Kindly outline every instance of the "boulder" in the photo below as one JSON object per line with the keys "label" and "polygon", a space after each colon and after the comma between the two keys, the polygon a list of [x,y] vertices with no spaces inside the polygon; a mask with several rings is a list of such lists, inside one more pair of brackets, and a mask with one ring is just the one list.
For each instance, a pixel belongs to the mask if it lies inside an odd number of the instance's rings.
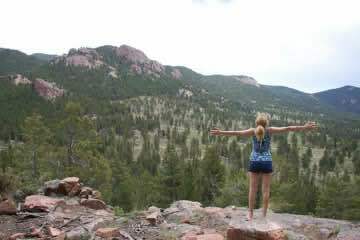
{"label": "boulder", "polygon": [[102,200],[89,198],[90,199],[81,199],[80,204],[86,207],[97,210],[106,209],[106,204]]}
{"label": "boulder", "polygon": [[96,236],[104,238],[112,238],[119,237],[121,236],[120,232],[118,228],[99,228],[95,233]]}
{"label": "boulder", "polygon": [[39,238],[43,238],[43,234],[41,230],[41,228],[37,228],[33,227],[31,228],[31,232],[25,235],[25,237],[29,237],[32,238],[34,237]]}
{"label": "boulder", "polygon": [[42,79],[38,78],[34,81],[33,85],[35,90],[38,94],[39,95],[47,100],[52,100],[56,98],[64,95],[65,91],[62,89],[57,87],[55,83],[48,82]]}
{"label": "boulder", "polygon": [[73,197],[79,195],[79,194],[81,190],[81,186],[78,182],[77,185],[76,183],[68,193],[69,198],[70,197]]}
{"label": "boulder", "polygon": [[178,208],[180,210],[193,210],[200,209],[202,205],[200,202],[196,202],[185,200],[180,200],[171,204],[170,208]]}
{"label": "boulder", "polygon": [[6,200],[5,200],[1,202],[0,203],[0,215],[15,215],[17,211],[16,206],[14,202],[8,199]]}
{"label": "boulder", "polygon": [[224,237],[221,235],[217,233],[213,233],[211,234],[207,234],[195,235],[191,234],[183,236],[181,239],[182,240],[224,240]]}
{"label": "boulder", "polygon": [[56,237],[62,234],[63,232],[60,230],[56,228],[52,227],[48,227],[48,231],[51,237]]}
{"label": "boulder", "polygon": [[25,237],[25,233],[16,233],[12,235],[9,237],[9,240],[11,240],[24,239]]}
{"label": "boulder", "polygon": [[79,226],[77,227],[72,229],[66,233],[65,238],[67,240],[75,240],[90,239],[91,236],[90,233],[81,226]]}
{"label": "boulder", "polygon": [[68,177],[62,180],[62,181],[72,186],[76,186],[74,185],[79,184],[79,180],[81,180],[77,177]]}
{"label": "boulder", "polygon": [[93,191],[92,192],[92,198],[102,200],[102,195],[99,191],[95,190]]}
{"label": "boulder", "polygon": [[62,180],[58,180],[58,179],[46,182],[43,189],[46,196],[52,196],[53,194],[58,195],[67,195],[71,197],[78,195],[81,189],[81,186],[78,177],[69,177]]}
{"label": "boulder", "polygon": [[287,239],[283,229],[276,225],[265,224],[263,225],[252,225],[252,223],[248,223],[247,225],[245,224],[235,227],[233,226],[227,229],[227,239],[230,240],[246,240],[250,239],[255,240],[285,240]]}
{"label": "boulder", "polygon": [[92,195],[93,189],[89,187],[82,187],[80,191],[79,196],[82,198],[87,198]]}
{"label": "boulder", "polygon": [[156,211],[146,216],[146,220],[152,225],[156,225],[160,219],[161,215],[160,212]]}
{"label": "boulder", "polygon": [[25,202],[23,206],[24,210],[31,211],[42,211],[47,212],[49,211],[59,204],[63,204],[65,203],[64,200],[60,199],[53,198],[45,196],[39,195],[32,195],[27,197],[26,196]]}
{"label": "boulder", "polygon": [[65,189],[60,187],[61,180],[57,179],[55,180],[48,181],[44,183],[43,191],[46,196],[50,196],[54,194],[59,195],[57,194],[64,195],[66,194]]}

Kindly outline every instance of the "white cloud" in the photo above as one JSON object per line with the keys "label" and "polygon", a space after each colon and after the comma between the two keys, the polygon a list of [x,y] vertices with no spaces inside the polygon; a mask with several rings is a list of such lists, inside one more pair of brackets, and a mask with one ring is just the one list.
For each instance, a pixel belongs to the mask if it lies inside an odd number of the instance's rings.
{"label": "white cloud", "polygon": [[[61,54],[67,52],[69,48],[85,46],[95,47],[106,44],[119,45],[126,43],[142,50],[150,57],[156,59],[165,64],[176,65],[184,65],[206,74],[218,73],[227,74],[250,74],[264,84],[285,85],[309,91],[338,86],[336,81],[331,82],[319,79],[322,83],[315,87],[308,86],[313,75],[322,78],[320,73],[312,74],[312,72],[323,71],[326,66],[332,66],[336,69],[338,55],[350,57],[338,51],[352,51],[338,46],[346,42],[332,41],[343,33],[360,30],[360,15],[357,11],[360,5],[357,1],[306,0],[298,1],[275,0],[271,1],[261,0],[194,0],[111,0],[104,1],[86,0],[71,1],[67,0],[58,1],[38,0],[31,1],[23,0],[2,0],[0,6],[3,11],[0,16],[1,28],[0,46],[18,49],[29,53],[40,52]],[[353,40],[350,44],[357,44]],[[354,85],[360,83],[349,82]]]}

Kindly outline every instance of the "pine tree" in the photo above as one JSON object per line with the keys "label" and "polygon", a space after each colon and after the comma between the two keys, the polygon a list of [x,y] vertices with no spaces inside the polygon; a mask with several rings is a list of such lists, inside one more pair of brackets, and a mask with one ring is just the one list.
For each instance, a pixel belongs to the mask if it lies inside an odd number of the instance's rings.
{"label": "pine tree", "polygon": [[218,196],[220,193],[220,189],[222,188],[225,181],[225,168],[220,159],[215,146],[210,146],[212,147],[207,147],[204,158],[203,158],[201,166],[202,172],[202,196],[204,204],[211,204],[217,195]]}
{"label": "pine tree", "polygon": [[180,192],[181,188],[184,166],[183,162],[179,159],[174,145],[172,143],[168,143],[168,144],[162,165],[161,171],[161,180],[163,188],[163,203],[169,203],[179,199]]}
{"label": "pine tree", "polygon": [[40,175],[39,169],[40,162],[42,151],[41,153],[41,148],[44,148],[48,140],[51,138],[50,131],[44,124],[41,115],[33,113],[34,114],[26,118],[24,122],[23,128],[23,132],[25,143],[25,151],[27,155],[26,158],[29,158],[31,162],[32,175],[33,179],[37,179]]}

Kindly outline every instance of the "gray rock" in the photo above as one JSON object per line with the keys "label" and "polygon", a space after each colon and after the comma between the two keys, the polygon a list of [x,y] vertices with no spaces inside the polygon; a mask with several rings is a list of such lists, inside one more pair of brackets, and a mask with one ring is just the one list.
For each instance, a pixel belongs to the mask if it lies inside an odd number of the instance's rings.
{"label": "gray rock", "polygon": [[307,237],[301,234],[291,231],[285,231],[285,234],[288,240],[310,240]]}
{"label": "gray rock", "polygon": [[68,240],[82,240],[89,239],[91,238],[91,234],[85,229],[82,227],[80,226],[73,229],[66,233],[66,235],[65,239]]}

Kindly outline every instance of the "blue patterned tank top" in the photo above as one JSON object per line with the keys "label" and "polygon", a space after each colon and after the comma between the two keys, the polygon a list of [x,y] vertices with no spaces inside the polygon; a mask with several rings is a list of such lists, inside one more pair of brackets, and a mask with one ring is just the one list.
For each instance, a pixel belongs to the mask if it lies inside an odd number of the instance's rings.
{"label": "blue patterned tank top", "polygon": [[253,146],[252,151],[250,157],[250,161],[272,161],[272,158],[270,145],[271,141],[271,137],[267,129],[265,129],[265,133],[264,137],[262,141],[258,141],[255,135],[252,137],[253,142]]}

